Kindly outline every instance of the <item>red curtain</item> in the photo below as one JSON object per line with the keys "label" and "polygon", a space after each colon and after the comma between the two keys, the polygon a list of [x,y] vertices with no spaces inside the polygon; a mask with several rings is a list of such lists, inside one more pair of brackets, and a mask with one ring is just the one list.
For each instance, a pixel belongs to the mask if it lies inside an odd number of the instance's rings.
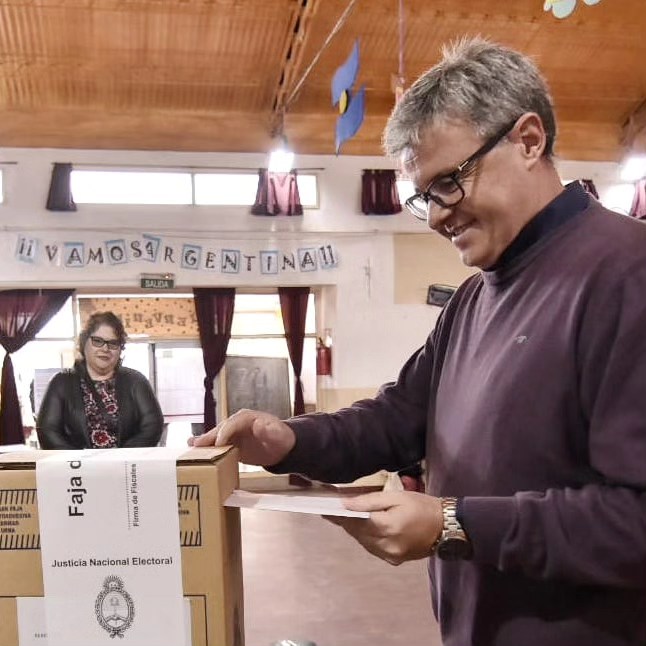
{"label": "red curtain", "polygon": [[305,334],[305,327],[308,298],[310,291],[310,287],[279,287],[279,294],[281,311],[289,354],[295,377],[294,415],[299,415],[305,413],[303,390],[301,378],[303,349]]}
{"label": "red curtain", "polygon": [[598,193],[594,184],[593,180],[589,179],[582,179],[578,182],[583,186],[584,190],[592,195],[595,199],[599,199]]}
{"label": "red curtain", "polygon": [[34,339],[37,334],[73,293],[72,290],[26,290],[0,291],[0,343],[6,352],[2,367],[2,381],[0,389],[0,444],[24,443],[20,408],[12,362],[10,354],[20,349],[28,342]]}
{"label": "red curtain", "polygon": [[256,198],[251,210],[251,214],[274,216],[280,214],[289,215],[303,215],[303,210],[300,200],[297,179],[297,171],[293,170],[288,173],[278,173],[270,172],[266,169],[259,169],[258,173],[259,177]]}
{"label": "red curtain", "polygon": [[194,301],[206,375],[204,381],[205,392],[204,397],[204,431],[210,430],[216,423],[216,402],[213,392],[213,386],[214,380],[222,368],[225,362],[227,349],[230,338],[235,299],[235,288],[193,288]]}
{"label": "red curtain", "polygon": [[71,188],[71,173],[73,168],[71,163],[54,163],[46,207],[47,209],[53,211],[76,211],[77,207],[73,199]]}
{"label": "red curtain", "polygon": [[390,169],[374,170],[367,169],[363,171],[362,176],[361,205],[363,214],[387,215],[399,213],[402,209],[396,184],[396,176],[395,171]]}
{"label": "red curtain", "polygon": [[639,219],[646,219],[646,179],[640,179],[635,186],[635,193],[629,215]]}

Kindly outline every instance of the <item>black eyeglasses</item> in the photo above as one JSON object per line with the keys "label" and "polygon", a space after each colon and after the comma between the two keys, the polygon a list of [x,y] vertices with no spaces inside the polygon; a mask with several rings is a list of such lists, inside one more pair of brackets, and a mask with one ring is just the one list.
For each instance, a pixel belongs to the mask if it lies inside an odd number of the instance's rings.
{"label": "black eyeglasses", "polygon": [[108,340],[98,336],[90,336],[90,340],[93,347],[97,348],[101,348],[105,346],[110,350],[114,351],[118,350],[122,348],[122,343],[118,340]]}
{"label": "black eyeglasses", "polygon": [[426,221],[428,216],[428,209],[431,201],[444,208],[451,208],[460,203],[465,198],[465,192],[461,183],[468,175],[474,171],[478,161],[489,152],[512,130],[518,119],[517,119],[507,125],[484,143],[477,151],[457,166],[452,172],[435,178],[424,191],[417,192],[406,200],[405,205],[417,219]]}

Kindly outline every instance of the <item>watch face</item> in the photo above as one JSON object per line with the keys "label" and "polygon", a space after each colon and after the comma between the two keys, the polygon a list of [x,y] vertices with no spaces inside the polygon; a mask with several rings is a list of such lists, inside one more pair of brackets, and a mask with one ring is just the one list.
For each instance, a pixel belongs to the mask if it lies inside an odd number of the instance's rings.
{"label": "watch face", "polygon": [[471,542],[462,538],[448,537],[440,542],[437,547],[436,553],[439,558],[445,560],[467,560],[472,558],[473,554],[473,548]]}

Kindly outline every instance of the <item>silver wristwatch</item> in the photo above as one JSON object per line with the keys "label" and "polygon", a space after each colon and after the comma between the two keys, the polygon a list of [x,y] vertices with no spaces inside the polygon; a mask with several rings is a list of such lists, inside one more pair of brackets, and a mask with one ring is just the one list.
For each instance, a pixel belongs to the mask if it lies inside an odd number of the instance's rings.
{"label": "silver wristwatch", "polygon": [[451,497],[442,497],[441,502],[443,517],[443,529],[434,547],[433,552],[438,558],[445,560],[467,560],[472,558],[473,554],[473,547],[469,538],[457,518],[457,498]]}

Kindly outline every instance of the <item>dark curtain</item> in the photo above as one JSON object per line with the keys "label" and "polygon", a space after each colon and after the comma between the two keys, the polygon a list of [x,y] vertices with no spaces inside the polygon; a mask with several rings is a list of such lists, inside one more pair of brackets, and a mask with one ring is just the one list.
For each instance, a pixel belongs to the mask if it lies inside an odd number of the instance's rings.
{"label": "dark curtain", "polygon": [[295,377],[294,415],[299,415],[305,413],[303,390],[301,378],[303,349],[305,334],[305,327],[308,298],[310,291],[310,287],[279,287],[279,294],[281,311],[289,354]]}
{"label": "dark curtain", "polygon": [[375,170],[365,169],[362,174],[361,208],[364,214],[387,215],[399,213],[402,209],[396,184],[396,175],[394,170],[387,169],[379,170]]}
{"label": "dark curtain", "polygon": [[213,394],[213,386],[214,380],[222,368],[225,362],[227,349],[230,338],[235,299],[235,288],[193,288],[195,307],[206,375],[204,381],[204,430],[207,431],[216,425],[216,401]]}
{"label": "dark curtain", "polygon": [[642,179],[635,183],[635,193],[629,214],[631,216],[640,219],[646,219],[646,179]]}
{"label": "dark curtain", "polygon": [[270,172],[266,169],[259,169],[258,174],[259,178],[255,201],[250,212],[255,215],[275,216],[281,214],[290,216],[295,215],[303,215],[303,210],[300,200],[297,178],[297,171],[293,170],[288,173],[278,173]]}
{"label": "dark curtain", "polygon": [[597,199],[599,199],[598,193],[594,184],[591,179],[580,179],[579,182],[587,192]]}
{"label": "dark curtain", "polygon": [[0,444],[24,443],[20,408],[11,355],[33,339],[37,334],[73,293],[72,290],[25,290],[0,291],[0,343],[6,352],[2,367],[2,381],[0,389]]}
{"label": "dark curtain", "polygon": [[76,211],[77,207],[73,200],[71,189],[71,180],[72,164],[68,163],[54,163],[49,191],[46,205],[46,209],[52,211]]}

